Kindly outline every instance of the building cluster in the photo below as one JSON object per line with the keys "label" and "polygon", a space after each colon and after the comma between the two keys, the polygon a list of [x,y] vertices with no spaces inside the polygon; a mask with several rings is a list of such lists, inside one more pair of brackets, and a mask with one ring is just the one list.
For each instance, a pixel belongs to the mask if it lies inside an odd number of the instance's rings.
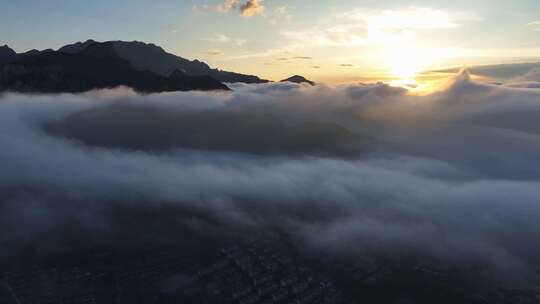
{"label": "building cluster", "polygon": [[36,267],[17,272],[5,272],[1,274],[1,279],[10,291],[10,303],[32,304],[55,303],[90,304],[96,304],[106,302],[111,300],[114,293],[114,286],[108,286],[113,281],[110,273],[98,271],[90,272],[84,269],[76,267],[71,267],[67,269],[49,268],[44,268]]}
{"label": "building cluster", "polygon": [[75,262],[62,261],[53,265],[30,265],[0,269],[0,303],[5,304],[163,304],[327,304],[350,303],[397,303],[395,296],[404,297],[404,303],[416,303],[415,299],[437,298],[444,294],[446,298],[458,299],[452,303],[491,304],[540,304],[540,292],[533,290],[515,290],[501,289],[477,293],[457,282],[452,270],[436,264],[422,263],[397,263],[375,257],[358,257],[348,262],[331,256],[312,259],[301,256],[283,246],[276,246],[274,242],[249,242],[213,249],[200,254],[186,253],[185,248],[149,249],[143,253],[138,252],[128,256],[109,254],[94,255]]}
{"label": "building cluster", "polygon": [[255,303],[276,304],[288,303],[299,304],[308,303],[323,304],[344,303],[343,295],[334,283],[307,267],[301,265],[287,253],[271,250],[272,247],[251,243],[224,248],[210,256],[199,257],[187,256],[182,253],[182,247],[171,250],[155,250],[150,253],[121,258],[105,254],[105,258],[79,265],[37,266],[25,267],[17,270],[0,272],[0,279],[11,302],[19,304],[69,303],[74,304],[128,303],[132,304],[207,303],[251,304]]}
{"label": "building cluster", "polygon": [[242,304],[253,304],[257,303],[272,304],[291,303],[298,304],[311,303],[324,304],[344,303],[344,299],[342,294],[331,281],[309,268],[302,266],[288,255],[258,243],[253,243],[247,246],[236,246],[221,249],[222,258],[210,266],[197,272],[198,285],[204,287],[197,296],[201,297],[199,301],[216,303],[215,299],[220,299],[219,303]]}

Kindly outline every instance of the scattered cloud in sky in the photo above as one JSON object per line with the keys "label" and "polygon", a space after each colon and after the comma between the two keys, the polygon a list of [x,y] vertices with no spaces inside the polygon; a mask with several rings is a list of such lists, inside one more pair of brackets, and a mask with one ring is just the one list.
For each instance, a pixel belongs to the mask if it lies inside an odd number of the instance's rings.
{"label": "scattered cloud in sky", "polygon": [[352,64],[340,64],[341,67],[354,67],[354,65]]}
{"label": "scattered cloud in sky", "polygon": [[[266,48],[256,46],[242,50],[243,54],[232,55],[221,59],[226,61],[269,57],[263,60],[267,62],[273,57],[292,59],[302,59],[293,57],[293,53],[309,53],[315,48],[325,49],[336,48],[335,56],[340,57],[350,55],[355,50],[363,55],[358,57],[360,61],[365,61],[366,69],[373,69],[377,66],[381,69],[392,69],[388,73],[412,74],[421,68],[428,68],[444,62],[450,61],[464,54],[456,51],[449,52],[446,47],[444,51],[426,46],[421,53],[430,54],[430,50],[436,50],[431,56],[415,55],[406,68],[399,69],[393,61],[396,56],[385,56],[384,51],[417,45],[425,37],[433,38],[435,33],[455,30],[482,19],[473,13],[460,11],[445,10],[436,8],[411,6],[399,9],[386,9],[354,8],[346,12],[332,14],[329,18],[322,18],[309,25],[305,23],[290,23],[285,27],[279,27],[275,34],[280,35],[285,39],[279,39],[281,45],[275,45],[264,44]],[[256,0],[249,1],[239,0],[234,3],[230,2],[221,3],[224,7],[240,9],[242,15],[247,17],[259,14],[265,17],[267,22],[273,23],[275,19],[289,20],[293,17],[290,12],[292,7],[287,5],[264,7],[262,1]],[[216,35],[204,40],[216,42],[242,45],[246,42],[241,39],[237,40],[223,35]],[[333,56],[327,56],[326,60],[331,61]],[[263,61],[258,63],[263,66]],[[431,60],[436,56],[436,60]]]}
{"label": "scattered cloud in sky", "polygon": [[296,50],[300,47],[296,44],[285,44],[283,46],[260,51],[258,52],[254,52],[225,58],[225,60],[237,60],[253,58],[264,58],[280,56],[277,58],[288,58],[284,56],[291,56],[289,55],[299,52]]}
{"label": "scattered cloud in sky", "polygon": [[242,16],[247,17],[251,17],[258,14],[263,14],[265,9],[264,5],[262,4],[262,0],[248,0],[247,2],[240,6],[240,11]]}
{"label": "scattered cloud in sky", "polygon": [[205,51],[204,54],[212,56],[221,56],[225,54],[224,51],[220,50],[208,50],[210,51]]}
{"label": "scattered cloud in sky", "polygon": [[207,4],[198,4],[193,6],[194,11],[214,11],[222,13],[228,13],[237,9],[238,9],[241,16],[247,17],[251,17],[257,15],[261,15],[265,12],[265,7],[262,3],[263,0],[247,0],[247,2],[242,2],[238,0],[226,0],[223,2],[215,5]]}
{"label": "scattered cloud in sky", "polygon": [[527,24],[527,26],[528,26],[534,30],[536,31],[540,31],[540,21],[534,21]]}
{"label": "scattered cloud in sky", "polygon": [[277,6],[272,9],[269,18],[271,23],[274,24],[278,24],[281,22],[290,22],[293,18],[291,11],[291,7],[287,5],[280,5],[282,6]]}
{"label": "scattered cloud in sky", "polygon": [[238,4],[238,0],[224,0],[226,1],[222,3],[217,5],[216,8],[218,11],[223,12],[228,12],[232,10],[236,9],[236,8]]}
{"label": "scattered cloud in sky", "polygon": [[296,30],[287,30],[282,33],[285,37],[291,40],[304,45],[319,46],[356,46],[365,44],[367,40],[368,30],[364,24],[346,24],[342,25],[323,27],[319,27]]}
{"label": "scattered cloud in sky", "polygon": [[459,12],[460,13],[452,13],[436,9],[424,7],[411,7],[406,9],[396,10],[377,10],[355,9],[351,11],[337,15],[338,19],[358,20],[363,22],[370,28],[388,29],[409,30],[432,29],[451,28],[458,27],[464,21],[479,20],[479,18],[471,14]]}
{"label": "scattered cloud in sky", "polygon": [[313,59],[313,57],[307,56],[294,56],[293,59],[309,60]]}
{"label": "scattered cloud in sky", "polygon": [[211,37],[205,38],[202,39],[205,41],[217,43],[232,43],[236,45],[240,46],[244,45],[247,41],[248,40],[236,38],[232,38],[226,35],[222,34],[215,34]]}
{"label": "scattered cloud in sky", "polygon": [[482,19],[470,13],[456,12],[446,12],[442,10],[420,7],[411,7],[403,10],[383,10],[355,9],[344,13],[336,14],[331,25],[320,26],[304,29],[283,31],[283,35],[289,39],[310,45],[327,46],[358,46],[363,45],[393,43],[415,37],[418,32],[424,30],[436,30],[457,28],[464,22],[478,21]]}

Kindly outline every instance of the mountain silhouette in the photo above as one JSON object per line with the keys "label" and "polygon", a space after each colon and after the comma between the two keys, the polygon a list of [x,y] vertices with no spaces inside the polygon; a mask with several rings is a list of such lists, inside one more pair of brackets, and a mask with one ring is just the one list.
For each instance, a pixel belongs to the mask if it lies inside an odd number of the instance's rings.
{"label": "mountain silhouette", "polygon": [[36,49],[32,49],[32,50],[23,53],[17,54],[20,56],[33,56],[38,55],[42,53],[54,52],[54,50],[52,49],[48,49],[41,51]]}
{"label": "mountain silhouette", "polygon": [[313,86],[315,85],[315,82],[311,81],[307,79],[302,76],[296,75],[295,75],[291,77],[280,81],[283,82],[291,82],[300,84],[303,83],[307,83]]}
{"label": "mountain silhouette", "polygon": [[[263,80],[256,76],[224,71],[210,68],[206,63],[196,60],[191,61],[167,52],[162,48],[153,44],[149,44],[136,41],[131,42],[121,41],[110,41],[118,55],[129,62],[135,69],[142,71],[149,71],[162,76],[167,77],[173,72],[177,70],[184,71],[186,74],[194,76],[209,76],[222,82],[266,83],[269,80]],[[97,43],[93,40],[88,40],[85,42],[79,42],[62,47],[58,51],[64,53],[75,54],[80,52],[85,49],[88,45]]]}
{"label": "mountain silhouette", "polygon": [[230,90],[227,86],[209,76],[194,76],[177,72],[173,73],[172,77],[160,75],[153,72],[135,69],[129,61],[119,56],[113,42],[99,43],[92,41],[82,45],[77,45],[78,52],[47,51],[39,52],[32,51],[24,55],[14,55],[11,49],[5,47],[0,51],[3,64],[0,64],[0,91],[37,92],[49,93],[68,92],[81,92],[98,88],[109,88],[119,86],[128,86],[140,92],[187,91],[188,90]]}
{"label": "mountain silhouette", "polygon": [[0,46],[0,65],[6,64],[16,60],[18,58],[18,54],[13,50],[6,45],[2,46]]}

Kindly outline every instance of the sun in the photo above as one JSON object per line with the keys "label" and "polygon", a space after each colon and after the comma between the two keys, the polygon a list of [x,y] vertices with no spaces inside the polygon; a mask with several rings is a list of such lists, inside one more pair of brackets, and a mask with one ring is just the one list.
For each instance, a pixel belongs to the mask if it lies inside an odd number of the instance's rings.
{"label": "sun", "polygon": [[431,48],[409,47],[396,47],[383,52],[383,59],[384,63],[387,68],[389,73],[394,77],[401,80],[408,80],[413,79],[421,72],[434,67],[438,63],[446,59],[454,57],[458,54],[459,50],[448,48]]}
{"label": "sun", "polygon": [[406,48],[399,49],[393,50],[384,55],[384,60],[387,67],[392,76],[401,79],[412,79],[420,72],[424,69],[428,67],[431,60],[427,57],[419,49]]}

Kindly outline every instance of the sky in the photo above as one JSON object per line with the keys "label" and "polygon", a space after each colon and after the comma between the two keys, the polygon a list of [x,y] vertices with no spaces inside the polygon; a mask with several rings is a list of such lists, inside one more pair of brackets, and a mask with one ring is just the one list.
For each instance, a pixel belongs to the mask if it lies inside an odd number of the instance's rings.
{"label": "sky", "polygon": [[217,68],[258,75],[271,80],[279,80],[299,73],[314,80],[339,83],[371,79],[406,79],[414,77],[419,71],[447,67],[540,60],[540,26],[540,2],[535,0],[452,0],[376,0],[355,1],[351,0],[136,0],[94,1],[70,0],[0,0],[0,45],[7,44],[19,52],[35,49],[57,48],[66,44],[89,39],[101,40],[135,40],[158,44],[168,51],[190,59],[200,59]]}

